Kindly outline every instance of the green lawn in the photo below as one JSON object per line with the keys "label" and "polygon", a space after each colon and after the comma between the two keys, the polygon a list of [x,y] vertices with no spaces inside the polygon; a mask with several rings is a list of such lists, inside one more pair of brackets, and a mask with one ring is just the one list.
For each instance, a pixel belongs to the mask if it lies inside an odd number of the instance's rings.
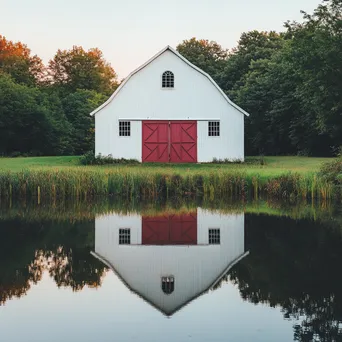
{"label": "green lawn", "polygon": [[[318,171],[323,162],[331,161],[333,158],[322,158],[300,157],[295,156],[291,157],[271,157],[264,157],[265,165],[262,165],[257,161],[258,157],[247,157],[245,164],[154,164],[123,165],[103,166],[86,166],[86,168],[92,169],[96,168],[105,170],[115,168],[122,168],[126,170],[129,168],[137,168],[150,169],[156,171],[162,169],[171,173],[174,170],[180,172],[187,172],[192,171],[196,172],[204,170],[231,169],[245,171],[249,174],[253,174],[258,173],[264,177],[273,176],[290,171],[301,173],[310,173]],[[75,156],[61,156],[59,157],[43,157],[11,158],[0,158],[0,170],[11,171],[17,172],[26,169],[34,170],[41,169],[85,168],[79,162],[79,157]]]}

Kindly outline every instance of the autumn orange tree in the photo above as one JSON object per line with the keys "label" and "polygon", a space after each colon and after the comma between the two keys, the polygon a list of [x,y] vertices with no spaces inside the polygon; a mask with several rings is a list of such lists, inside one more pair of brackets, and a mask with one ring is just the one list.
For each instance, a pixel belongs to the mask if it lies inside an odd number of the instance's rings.
{"label": "autumn orange tree", "polygon": [[44,66],[41,59],[36,55],[32,55],[30,49],[24,44],[20,42],[14,42],[7,40],[4,36],[0,35],[0,71],[4,73],[9,74],[16,82],[27,85],[31,86],[36,85],[44,79]]}

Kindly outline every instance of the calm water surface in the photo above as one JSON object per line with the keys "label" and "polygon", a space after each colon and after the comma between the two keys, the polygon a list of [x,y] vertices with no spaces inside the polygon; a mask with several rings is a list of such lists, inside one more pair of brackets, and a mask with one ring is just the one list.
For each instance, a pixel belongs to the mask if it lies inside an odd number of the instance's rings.
{"label": "calm water surface", "polygon": [[0,341],[159,341],[342,341],[342,231],[340,210],[333,208],[293,207],[286,209],[265,205],[251,209],[206,209],[194,206],[190,209],[123,212],[119,209],[98,213],[89,210],[82,213],[79,208],[67,211],[50,208],[2,208],[0,222]]}

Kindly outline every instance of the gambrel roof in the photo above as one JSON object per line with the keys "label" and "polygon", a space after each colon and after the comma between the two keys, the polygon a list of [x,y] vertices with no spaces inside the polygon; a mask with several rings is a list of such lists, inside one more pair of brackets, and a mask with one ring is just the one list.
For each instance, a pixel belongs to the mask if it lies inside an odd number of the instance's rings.
{"label": "gambrel roof", "polygon": [[89,114],[92,116],[98,112],[110,103],[125,85],[129,80],[130,78],[141,70],[146,66],[152,62],[166,51],[170,51],[173,53],[186,63],[191,67],[208,78],[211,83],[215,86],[228,103],[244,115],[249,116],[249,114],[229,99],[228,97],[211,77],[211,76],[190,62],[173,48],[169,46],[167,46],[159,52],[146,62],[142,65],[129,74],[127,77],[120,85],[116,90],[109,98],[109,99]]}

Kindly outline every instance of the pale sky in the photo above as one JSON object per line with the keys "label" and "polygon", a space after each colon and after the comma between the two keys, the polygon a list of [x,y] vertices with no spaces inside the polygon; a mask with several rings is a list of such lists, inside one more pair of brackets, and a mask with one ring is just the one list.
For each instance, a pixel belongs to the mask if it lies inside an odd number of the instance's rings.
{"label": "pale sky", "polygon": [[301,20],[300,9],[311,13],[321,0],[147,0],[40,0],[0,0],[0,9],[1,19],[0,34],[10,40],[23,42],[46,63],[53,57],[58,48],[68,49],[75,45],[81,45],[86,49],[97,47],[103,52],[106,60],[110,62],[120,78],[126,77],[129,73],[167,45],[174,47],[183,40],[192,38],[215,40],[225,48],[234,48],[241,33],[251,30],[282,30],[285,20]]}

